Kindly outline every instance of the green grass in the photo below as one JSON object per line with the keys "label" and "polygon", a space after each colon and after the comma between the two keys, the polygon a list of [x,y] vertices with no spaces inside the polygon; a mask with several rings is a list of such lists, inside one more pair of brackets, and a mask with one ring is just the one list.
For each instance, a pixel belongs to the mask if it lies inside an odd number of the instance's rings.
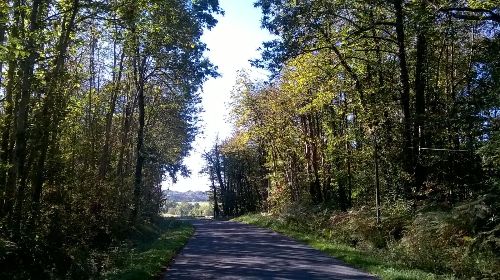
{"label": "green grass", "polygon": [[398,280],[442,279],[455,279],[449,275],[438,275],[417,269],[406,267],[403,264],[391,261],[384,257],[383,253],[379,254],[366,252],[344,244],[340,244],[312,232],[306,232],[305,230],[286,223],[275,217],[258,214],[251,214],[232,219],[235,221],[258,226],[270,229],[307,244],[327,254],[335,257],[355,267],[362,269],[383,279]]}
{"label": "green grass", "polygon": [[118,249],[114,254],[111,261],[111,267],[105,275],[105,279],[135,280],[152,279],[157,279],[160,274],[165,270],[166,266],[187,242],[194,232],[193,225],[173,219],[163,218],[154,224],[147,224],[136,228],[131,237],[133,245]]}

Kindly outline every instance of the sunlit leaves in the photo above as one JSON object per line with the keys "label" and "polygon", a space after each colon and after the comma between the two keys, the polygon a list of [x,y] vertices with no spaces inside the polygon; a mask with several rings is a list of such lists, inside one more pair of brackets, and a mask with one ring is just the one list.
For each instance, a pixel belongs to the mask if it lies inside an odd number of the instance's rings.
{"label": "sunlit leaves", "polygon": [[[75,272],[67,267],[80,267],[79,277],[92,278],[100,273],[86,266],[85,262],[93,262],[95,256],[79,257],[92,251],[99,255],[115,242],[119,243],[133,224],[158,215],[164,201],[160,183],[167,177],[187,176],[189,172],[182,162],[191,149],[191,144],[198,132],[199,88],[208,77],[217,75],[215,68],[205,56],[206,47],[200,40],[202,33],[216,24],[215,16],[222,12],[217,1],[133,1],[129,0],[95,1],[68,0],[48,1],[0,1],[0,31],[7,31],[6,40],[0,43],[2,107],[0,111],[1,139],[0,207],[2,228],[9,228],[0,238],[24,238],[29,246],[38,248],[36,253],[28,252],[36,271],[51,271],[49,275],[37,275],[30,278],[73,278]],[[138,149],[136,145],[139,133],[139,91],[144,99],[145,134],[143,147]],[[145,159],[138,193],[133,193],[137,155]],[[10,212],[14,205],[3,208],[6,181],[14,183],[6,196],[17,204],[15,220]],[[45,246],[57,239],[59,251]],[[30,273],[31,269],[15,266],[19,273]],[[12,175],[20,161],[25,170]],[[132,220],[130,213],[138,209],[138,220]],[[56,259],[67,259],[69,264],[54,263]],[[30,17],[38,6],[36,22]],[[27,115],[26,121],[19,121],[23,113]]]}

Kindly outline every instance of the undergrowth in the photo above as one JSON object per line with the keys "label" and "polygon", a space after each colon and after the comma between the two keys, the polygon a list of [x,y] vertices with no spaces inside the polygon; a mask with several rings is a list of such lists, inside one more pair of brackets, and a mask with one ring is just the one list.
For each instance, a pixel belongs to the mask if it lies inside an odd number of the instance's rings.
{"label": "undergrowth", "polygon": [[184,222],[173,219],[162,218],[157,222],[153,224],[144,224],[136,228],[131,237],[128,243],[123,246],[116,248],[110,256],[108,270],[104,274],[105,279],[116,280],[123,280],[132,279],[137,280],[156,279],[165,270],[166,266],[186,243],[194,232],[192,225]]}
{"label": "undergrowth", "polygon": [[453,208],[439,205],[423,208],[415,211],[403,203],[396,203],[383,208],[383,218],[380,224],[375,223],[374,210],[366,207],[348,212],[338,212],[298,205],[278,214],[253,214],[240,217],[234,220],[271,229],[306,243],[328,254],[385,279],[498,279],[500,234],[495,198],[485,197],[479,200],[463,204]]}

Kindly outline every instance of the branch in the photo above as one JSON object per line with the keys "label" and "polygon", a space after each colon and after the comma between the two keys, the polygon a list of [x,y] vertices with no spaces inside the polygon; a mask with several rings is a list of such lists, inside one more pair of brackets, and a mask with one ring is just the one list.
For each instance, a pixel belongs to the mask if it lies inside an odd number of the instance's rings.
{"label": "branch", "polygon": [[396,55],[398,54],[394,51],[382,49],[378,49],[368,48],[366,49],[352,49],[353,51],[360,52],[383,52]]}
{"label": "branch", "polygon": [[395,26],[395,22],[388,22],[381,21],[377,22],[374,22],[372,25],[361,28],[359,28],[353,32],[349,34],[348,33],[348,38],[351,37],[359,35],[365,32],[369,31],[378,27],[379,26],[386,26],[393,27]]}
{"label": "branch", "polygon": [[361,36],[360,37],[360,38],[367,39],[378,39],[384,41],[386,41],[392,43],[397,44],[397,41],[391,38],[387,38],[378,36],[374,36],[365,35]]}
{"label": "branch", "polygon": [[485,20],[490,20],[500,24],[500,15],[491,10],[479,8],[456,7],[458,8],[440,8],[437,12],[448,13],[453,17],[458,19],[469,20],[478,20],[476,21]]}

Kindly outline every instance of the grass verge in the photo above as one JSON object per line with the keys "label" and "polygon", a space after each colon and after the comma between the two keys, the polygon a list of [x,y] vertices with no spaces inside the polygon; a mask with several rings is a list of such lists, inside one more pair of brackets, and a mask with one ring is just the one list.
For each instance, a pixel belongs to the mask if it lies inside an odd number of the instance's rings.
{"label": "grass verge", "polygon": [[194,228],[191,224],[170,218],[160,218],[157,223],[138,226],[132,234],[131,239],[131,243],[116,250],[111,258],[111,267],[105,275],[105,279],[115,280],[135,280],[158,279],[169,263],[187,242],[194,232]]}
{"label": "grass verge", "polygon": [[233,219],[235,221],[270,229],[307,244],[331,256],[333,256],[355,267],[362,269],[383,279],[398,280],[443,279],[455,279],[450,275],[439,275],[407,267],[400,263],[388,260],[383,255],[383,251],[379,254],[371,252],[366,252],[344,244],[340,244],[319,235],[313,232],[306,232],[302,229],[299,229],[273,216],[266,216],[259,214],[249,214]]}

